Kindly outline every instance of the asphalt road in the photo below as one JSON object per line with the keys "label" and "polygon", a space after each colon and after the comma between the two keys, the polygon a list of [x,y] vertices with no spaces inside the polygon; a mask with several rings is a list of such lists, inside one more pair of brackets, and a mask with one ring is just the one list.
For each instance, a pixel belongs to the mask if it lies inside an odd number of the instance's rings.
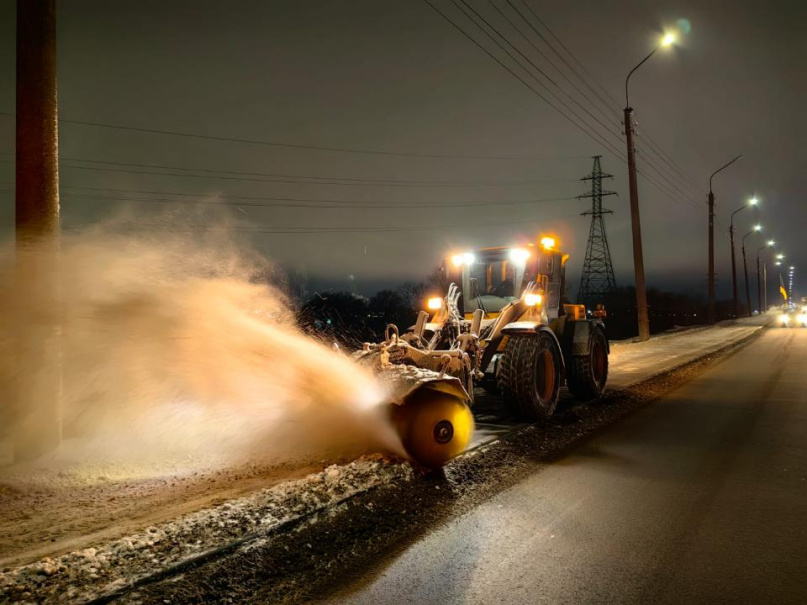
{"label": "asphalt road", "polygon": [[698,377],[633,415],[574,452],[416,542],[331,599],[335,603],[745,603],[807,603],[807,329],[769,329],[744,349],[712,366]]}

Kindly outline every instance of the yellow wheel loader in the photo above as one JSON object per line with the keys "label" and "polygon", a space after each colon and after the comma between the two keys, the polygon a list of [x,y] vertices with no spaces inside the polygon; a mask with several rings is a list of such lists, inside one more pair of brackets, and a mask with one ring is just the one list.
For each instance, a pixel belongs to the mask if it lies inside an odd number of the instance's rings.
{"label": "yellow wheel loader", "polygon": [[609,346],[603,322],[599,317],[590,317],[583,305],[564,303],[565,267],[568,256],[556,249],[554,238],[542,238],[540,245],[490,248],[449,256],[440,268],[448,286],[446,294],[428,299],[428,311],[421,311],[415,325],[402,335],[390,324],[382,343],[367,343],[356,356],[359,362],[373,366],[393,397],[392,418],[409,456],[417,463],[428,468],[439,468],[467,447],[475,425],[471,411],[476,386],[501,394],[504,402],[524,421],[539,422],[553,415],[563,383],[577,398],[590,399],[601,396],[607,380]]}

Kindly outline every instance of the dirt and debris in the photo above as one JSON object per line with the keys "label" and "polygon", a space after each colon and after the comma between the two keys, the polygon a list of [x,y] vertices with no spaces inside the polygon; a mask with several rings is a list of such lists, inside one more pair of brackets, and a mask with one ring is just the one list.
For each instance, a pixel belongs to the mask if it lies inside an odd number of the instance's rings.
{"label": "dirt and debris", "polygon": [[227,501],[217,506],[183,516],[174,521],[153,525],[115,540],[54,557],[47,557],[30,564],[14,568],[6,567],[0,573],[0,602],[44,602],[63,603],[84,602],[128,585],[138,579],[189,560],[248,536],[259,538],[262,534],[288,521],[325,509],[354,494],[386,483],[405,482],[414,475],[408,464],[391,464],[379,457],[368,457],[341,466],[333,465],[296,481],[287,481],[245,497]]}

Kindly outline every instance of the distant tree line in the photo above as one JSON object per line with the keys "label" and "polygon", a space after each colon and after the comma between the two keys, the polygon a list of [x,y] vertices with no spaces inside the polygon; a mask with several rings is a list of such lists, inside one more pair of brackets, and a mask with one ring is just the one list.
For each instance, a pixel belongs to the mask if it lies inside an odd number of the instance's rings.
{"label": "distant tree line", "polygon": [[[318,292],[300,301],[298,315],[300,324],[304,330],[328,342],[335,342],[347,349],[359,348],[363,342],[381,340],[387,324],[394,324],[403,332],[415,323],[419,311],[425,308],[426,298],[431,294],[444,290],[433,275],[420,284],[404,283],[399,288],[383,290],[370,297],[343,291]],[[652,334],[706,323],[706,302],[704,297],[684,292],[670,292],[651,287],[648,291],[648,302]],[[635,291],[634,287],[623,287],[613,294],[596,301],[587,301],[591,310],[597,302],[603,302],[607,312],[606,324],[610,339],[629,339],[637,334]],[[731,301],[719,301],[717,307],[718,320],[732,318]],[[741,316],[746,312],[742,307]]]}

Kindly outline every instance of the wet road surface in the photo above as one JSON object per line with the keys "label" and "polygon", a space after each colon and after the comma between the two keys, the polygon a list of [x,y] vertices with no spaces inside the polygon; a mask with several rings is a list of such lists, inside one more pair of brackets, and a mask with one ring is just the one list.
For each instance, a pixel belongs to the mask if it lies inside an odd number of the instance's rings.
{"label": "wet road surface", "polygon": [[330,600],[338,603],[807,603],[807,329],[769,329],[752,343],[567,456],[432,533]]}

